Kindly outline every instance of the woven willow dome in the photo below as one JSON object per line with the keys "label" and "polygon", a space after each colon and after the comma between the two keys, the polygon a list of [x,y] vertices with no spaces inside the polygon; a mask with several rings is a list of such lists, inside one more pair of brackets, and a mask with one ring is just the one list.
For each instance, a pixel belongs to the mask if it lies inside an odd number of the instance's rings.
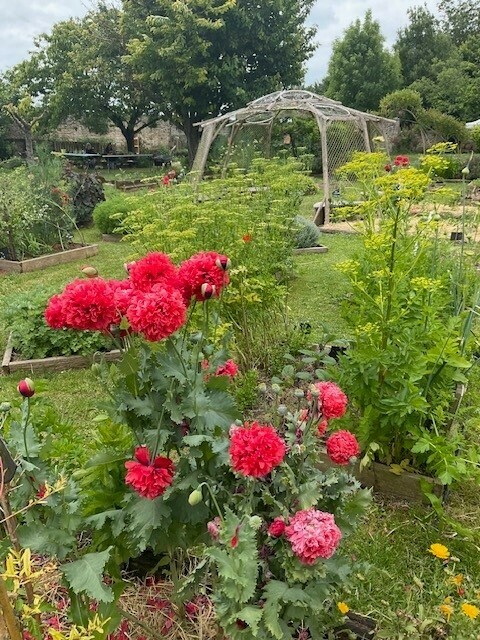
{"label": "woven willow dome", "polygon": [[374,139],[380,140],[385,150],[389,152],[389,141],[397,130],[398,122],[346,107],[339,102],[304,90],[285,90],[269,94],[251,102],[245,107],[196,124],[203,131],[192,169],[198,180],[203,177],[208,159],[214,154],[225,170],[230,161],[246,167],[253,154],[270,157],[275,146],[274,136],[283,131],[283,145],[291,144],[288,125],[294,118],[312,118],[318,128],[318,148],[315,152],[321,160],[321,169],[325,196],[323,205],[325,222],[328,222],[332,193],[336,188],[335,171],[350,159],[354,151],[372,152]]}

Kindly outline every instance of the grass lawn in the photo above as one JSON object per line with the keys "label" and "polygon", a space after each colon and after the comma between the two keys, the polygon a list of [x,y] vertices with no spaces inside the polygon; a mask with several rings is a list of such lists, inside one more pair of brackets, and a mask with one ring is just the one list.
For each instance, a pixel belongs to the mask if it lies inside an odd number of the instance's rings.
{"label": "grass lawn", "polygon": [[[443,542],[460,561],[457,572],[469,577],[476,586],[476,592],[480,591],[480,556],[477,536],[469,540],[445,521],[440,521],[430,509],[376,499],[366,522],[347,543],[348,553],[369,565],[358,575],[348,600],[351,609],[374,617],[378,620],[381,638],[436,638],[429,632],[424,636],[419,630],[424,619],[440,616],[438,607],[453,589],[446,583],[441,562],[427,552],[433,542]],[[331,235],[323,234],[320,241],[330,249],[328,253],[296,256],[297,277],[292,284],[288,302],[293,320],[311,322],[313,338],[320,339],[325,325],[337,337],[346,336],[347,326],[340,316],[340,307],[349,291],[347,280],[333,268],[335,263],[351,257],[359,248],[359,238],[354,235],[339,234]],[[45,374],[41,379],[45,390],[37,395],[51,402],[71,429],[62,432],[59,437],[74,442],[81,461],[86,457],[95,431],[94,419],[105,393],[89,370],[77,371]],[[44,286],[60,289],[78,275],[83,263],[76,262],[28,274],[0,275],[0,295],[3,300],[17,292],[28,292]],[[96,229],[89,229],[84,234],[86,241],[99,243],[99,255],[88,260],[105,277],[124,277],[123,265],[132,251],[127,243],[114,244],[101,242]],[[472,482],[453,490],[446,510],[448,515],[468,526],[477,534],[480,520],[480,498],[478,489]],[[480,382],[477,375],[470,386],[467,401],[472,408],[464,414],[470,429],[479,430],[478,406]],[[0,378],[0,402],[17,398],[16,386],[21,375]],[[318,194],[305,199],[301,209],[301,214],[311,217],[311,207]],[[0,327],[0,337],[5,341],[7,327]],[[466,636],[440,636],[463,640]]]}

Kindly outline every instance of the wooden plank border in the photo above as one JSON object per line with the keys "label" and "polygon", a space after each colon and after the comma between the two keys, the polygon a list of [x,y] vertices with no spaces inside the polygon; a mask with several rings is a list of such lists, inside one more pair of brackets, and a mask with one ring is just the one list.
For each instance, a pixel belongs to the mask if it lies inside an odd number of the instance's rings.
{"label": "wooden plank border", "polygon": [[5,271],[11,273],[25,273],[43,269],[48,267],[66,263],[81,259],[84,259],[98,254],[98,244],[92,244],[63,251],[21,261],[0,260],[0,271]]}
{"label": "wooden plank border", "polygon": [[23,372],[35,373],[39,371],[61,371],[85,368],[90,367],[93,363],[104,361],[111,362],[119,360],[122,354],[121,350],[114,350],[107,352],[99,352],[86,356],[65,356],[51,357],[40,359],[16,360],[12,360],[13,344],[12,335],[10,335],[3,357],[2,364],[2,375],[8,375]]}

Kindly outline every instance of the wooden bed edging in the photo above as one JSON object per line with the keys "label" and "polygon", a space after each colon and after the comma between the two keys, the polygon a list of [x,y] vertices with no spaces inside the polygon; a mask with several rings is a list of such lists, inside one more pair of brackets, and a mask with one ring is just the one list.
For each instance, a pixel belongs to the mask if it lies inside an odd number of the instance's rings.
{"label": "wooden bed edging", "polygon": [[9,375],[18,372],[25,372],[34,373],[38,371],[62,371],[76,369],[87,368],[95,362],[100,362],[103,360],[110,362],[120,359],[121,354],[120,350],[114,350],[107,352],[99,352],[86,356],[80,356],[76,355],[51,357],[40,359],[16,360],[12,360],[13,344],[12,334],[10,336],[3,357],[1,370],[3,375]]}
{"label": "wooden bed edging", "polygon": [[21,261],[0,260],[0,271],[5,271],[11,273],[25,273],[40,270],[48,267],[94,256],[98,253],[98,244],[92,244],[60,252],[28,259]]}

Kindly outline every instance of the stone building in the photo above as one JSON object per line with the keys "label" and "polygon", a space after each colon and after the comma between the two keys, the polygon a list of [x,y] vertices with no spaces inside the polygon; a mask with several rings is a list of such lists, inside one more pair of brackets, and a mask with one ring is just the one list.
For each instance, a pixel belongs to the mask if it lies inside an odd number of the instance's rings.
{"label": "stone building", "polygon": [[[95,134],[79,122],[69,118],[54,131],[42,138],[52,144],[53,150],[57,151],[64,150],[68,152],[81,152],[87,142],[91,142],[96,152],[102,152],[108,142],[113,143],[116,153],[123,153],[127,151],[125,139],[119,129],[112,125],[106,134]],[[143,129],[136,138],[136,149],[138,153],[144,153],[169,150],[175,147],[176,150],[183,149],[186,144],[185,136],[181,130],[169,122],[161,120],[156,123],[156,126]],[[25,150],[25,144],[23,135],[18,126],[12,123],[8,134],[7,139],[14,144],[17,153],[23,154]]]}

